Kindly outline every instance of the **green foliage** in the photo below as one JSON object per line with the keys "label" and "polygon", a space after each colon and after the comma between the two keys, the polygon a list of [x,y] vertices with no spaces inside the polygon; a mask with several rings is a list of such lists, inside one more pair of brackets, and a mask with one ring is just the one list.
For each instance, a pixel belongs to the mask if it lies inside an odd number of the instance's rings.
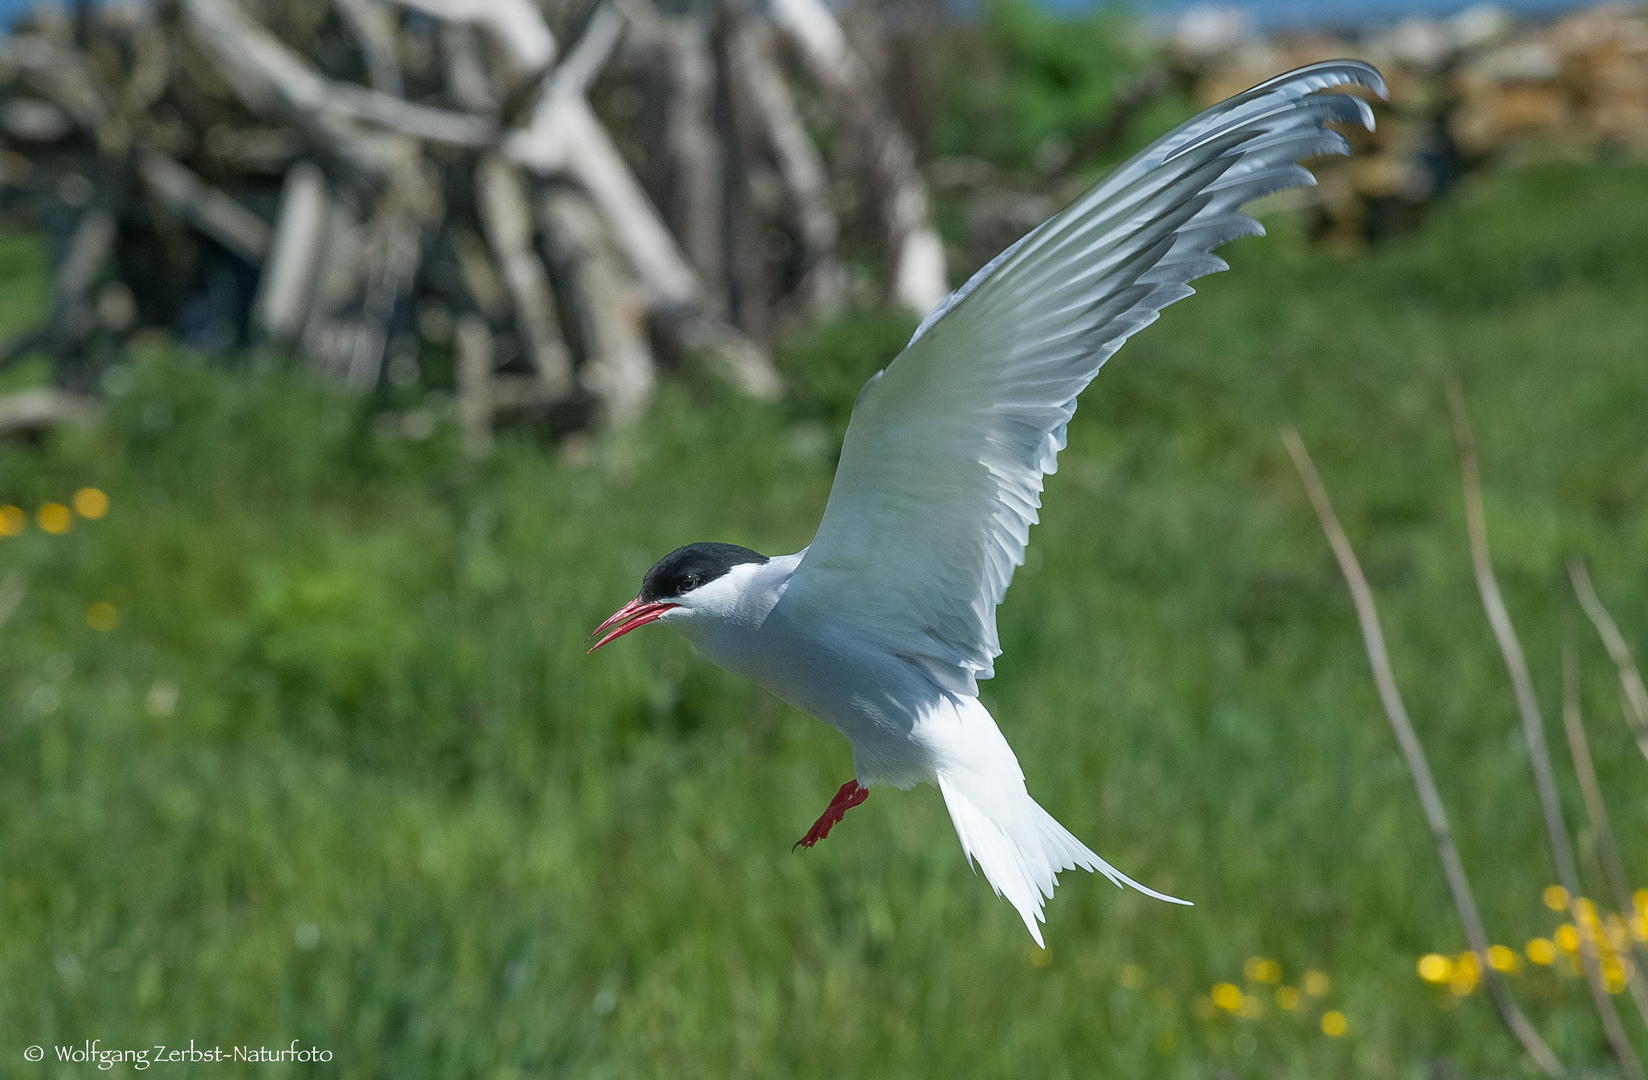
{"label": "green foliage", "polygon": [[[1034,952],[1016,915],[966,866],[936,792],[879,790],[816,850],[788,850],[852,768],[840,736],[699,660],[677,635],[651,629],[585,657],[583,634],[633,593],[653,558],[695,538],[791,552],[808,542],[831,483],[833,448],[795,431],[838,422],[858,385],[908,334],[908,320],[870,316],[813,331],[782,354],[798,393],[792,411],[665,391],[643,425],[566,456],[511,438],[483,465],[464,460],[450,429],[421,444],[380,439],[360,401],[323,392],[286,373],[227,371],[149,344],[102,427],[0,449],[0,501],[33,509],[93,484],[112,497],[106,518],[0,540],[0,581],[19,573],[29,590],[0,636],[0,1068],[22,1078],[85,1073],[21,1058],[31,1044],[321,1046],[331,1066],[179,1066],[177,1075],[836,1077],[1417,1077],[1445,1055],[1468,1076],[1528,1074],[1481,992],[1457,1001],[1416,977],[1420,954],[1464,948],[1418,808],[1372,689],[1348,597],[1275,432],[1293,422],[1313,451],[1380,599],[1399,677],[1443,789],[1493,939],[1514,946],[1555,926],[1538,893],[1553,877],[1507,684],[1471,580],[1441,379],[1463,378],[1483,457],[1490,541],[1552,725],[1568,555],[1581,554],[1640,655],[1648,651],[1648,365],[1648,169],[1557,165],[1472,182],[1418,234],[1352,260],[1310,248],[1286,221],[1225,251],[1233,266],[1125,348],[1085,397],[1025,565],[999,614],[1005,653],[986,692],[1040,802],[1111,861],[1199,906],[1176,909],[1070,874],[1049,907],[1049,955]],[[1594,640],[1581,634],[1585,709],[1630,871],[1646,882],[1644,764],[1620,721],[1615,676]],[[1530,967],[1511,985],[1567,1062],[1598,1070],[1607,1053],[1578,979]],[[1241,972],[1249,955],[1276,959],[1286,986],[1317,968],[1332,985],[1290,1013]],[[1206,1014],[1215,982],[1233,981],[1266,1006],[1258,1019]],[[100,633],[85,618],[99,600],[119,609],[119,625]],[[1324,1009],[1349,1017],[1341,1040],[1320,1033]]]}
{"label": "green foliage", "polygon": [[851,313],[813,326],[792,336],[778,347],[774,358],[787,383],[789,402],[796,416],[825,424],[834,442],[844,433],[857,395],[869,377],[886,366],[903,348],[916,328],[917,318],[903,310],[870,310]]}
{"label": "green foliage", "polygon": [[[937,155],[972,154],[1009,169],[1031,169],[1044,144],[1080,145],[1083,134],[1108,120],[1121,90],[1160,63],[1156,49],[1143,39],[1136,22],[1117,4],[1102,5],[1080,15],[1056,14],[1027,0],[987,0],[979,24],[947,36],[938,64],[939,85],[932,151]],[[1174,95],[1136,116],[1111,158],[1133,151],[1189,113],[1185,102]]]}

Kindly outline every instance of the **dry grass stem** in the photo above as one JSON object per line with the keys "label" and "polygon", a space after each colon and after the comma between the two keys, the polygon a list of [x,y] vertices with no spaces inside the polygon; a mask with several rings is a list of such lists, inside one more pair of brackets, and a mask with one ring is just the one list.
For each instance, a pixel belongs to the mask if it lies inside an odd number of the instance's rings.
{"label": "dry grass stem", "polygon": [[1577,558],[1569,562],[1570,579],[1581,605],[1597,630],[1618,669],[1625,717],[1644,757],[1648,759],[1648,691],[1635,664],[1631,649],[1611,616],[1596,594],[1584,562]]}
{"label": "dry grass stem", "polygon": [[1621,1070],[1632,1080],[1645,1080],[1642,1065],[1624,1032],[1618,1013],[1606,988],[1596,943],[1587,932],[1588,925],[1582,914],[1581,887],[1528,666],[1494,575],[1487,542],[1478,461],[1461,390],[1456,380],[1448,380],[1447,395],[1460,459],[1466,520],[1473,569],[1482,602],[1507,667],[1523,729],[1540,805],[1545,819],[1559,882],[1570,896],[1570,913],[1579,932],[1582,964],[1604,1032]]}
{"label": "dry grass stem", "polygon": [[[1571,634],[1565,627],[1563,654],[1563,722],[1577,777],[1581,787],[1601,869],[1612,893],[1617,911],[1627,917],[1634,909],[1631,891],[1596,774],[1581,716],[1578,687],[1577,660]],[[1628,987],[1644,1025],[1648,1027],[1648,979],[1643,974],[1648,952],[1632,935],[1628,939],[1634,959],[1621,957]]]}
{"label": "dry grass stem", "polygon": [[1542,1071],[1552,1078],[1565,1076],[1564,1068],[1516,1004],[1499,973],[1488,960],[1489,942],[1431,770],[1407,713],[1395,681],[1373,597],[1358,562],[1305,447],[1295,431],[1286,428],[1281,434],[1352,594],[1358,620],[1378,693],[1415,785],[1425,817],[1435,843],[1451,896],[1485,984],[1509,1030]]}
{"label": "dry grass stem", "polygon": [[3,628],[21,604],[27,591],[27,585],[21,573],[14,570],[0,580],[0,628]]}

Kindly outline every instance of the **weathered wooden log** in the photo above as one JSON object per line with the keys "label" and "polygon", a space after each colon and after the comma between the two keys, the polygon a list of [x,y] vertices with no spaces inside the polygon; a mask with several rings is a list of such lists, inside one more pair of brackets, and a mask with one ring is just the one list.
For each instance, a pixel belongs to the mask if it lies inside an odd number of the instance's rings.
{"label": "weathered wooden log", "polygon": [[577,46],[547,82],[526,128],[510,132],[503,144],[504,153],[542,175],[567,175],[577,181],[601,210],[632,267],[638,272],[649,311],[689,349],[708,348],[723,350],[722,369],[743,390],[759,397],[777,396],[782,384],[769,359],[745,335],[710,312],[705,288],[583,95],[583,90],[614,47],[623,21],[612,8],[602,6],[592,18]]}
{"label": "weathered wooden log", "polygon": [[738,78],[765,131],[790,199],[794,204],[807,264],[802,286],[812,315],[826,317],[839,313],[846,301],[846,273],[837,248],[841,226],[830,200],[828,172],[822,156],[806,130],[794,97],[773,59],[772,33],[765,24],[747,19],[738,21],[728,38],[732,73]]}
{"label": "weathered wooden log", "polygon": [[507,317],[510,310],[509,299],[502,281],[488,256],[486,245],[476,233],[466,228],[457,228],[450,231],[449,240],[463,287],[482,314],[492,321],[501,321]]}
{"label": "weathered wooden log", "polygon": [[543,264],[532,247],[533,220],[517,166],[497,155],[483,156],[476,173],[476,193],[482,223],[513,303],[517,324],[539,378],[551,395],[566,396],[573,388],[572,365],[557,317],[555,300]]}
{"label": "weathered wooden log", "polygon": [[94,131],[109,116],[109,107],[82,56],[72,48],[72,41],[53,40],[45,34],[15,34],[0,40],[0,66],[14,69],[21,74],[23,82],[66,111],[81,128]]}
{"label": "weathered wooden log", "polygon": [[192,32],[225,72],[235,72],[230,81],[251,110],[264,114],[282,107],[299,116],[314,117],[328,112],[356,120],[367,121],[407,136],[455,146],[484,147],[496,140],[496,126],[484,118],[412,103],[385,93],[325,78],[304,61],[301,56],[247,16],[233,0],[182,0]]}
{"label": "weathered wooden log", "polygon": [[723,144],[717,125],[717,66],[708,21],[692,13],[677,15],[651,14],[635,23],[631,45],[644,53],[642,62],[654,65],[662,75],[664,125],[662,151],[666,164],[668,200],[662,205],[667,222],[702,284],[707,303],[718,309],[725,290],[724,222],[726,183],[723,173]]}
{"label": "weathered wooden log", "polygon": [[923,314],[945,297],[948,290],[943,245],[932,223],[930,199],[926,182],[919,169],[915,144],[881,100],[861,60],[852,49],[835,18],[822,0],[771,0],[774,21],[796,42],[804,62],[834,103],[836,111],[863,148],[881,189],[881,217],[894,265],[891,298]]}
{"label": "weathered wooden log", "polygon": [[0,396],[0,435],[38,434],[64,423],[89,423],[96,418],[100,410],[96,398],[52,388],[34,388]]}
{"label": "weathered wooden log", "polygon": [[375,90],[394,97],[403,96],[404,88],[400,64],[396,54],[395,28],[384,0],[333,0],[337,10],[351,30],[365,62],[371,87]]}
{"label": "weathered wooden log", "polygon": [[307,320],[324,243],[324,231],[328,215],[327,185],[324,174],[314,163],[299,163],[287,173],[274,232],[253,309],[254,322],[272,340],[285,344],[296,342]]}
{"label": "weathered wooden log", "polygon": [[[94,205],[83,213],[75,227],[55,277],[49,339],[52,349],[62,359],[74,358],[81,340],[94,323],[94,313],[88,299],[88,290],[112,253],[116,237],[116,222],[111,210],[101,205]],[[71,373],[60,366],[59,378],[79,382],[79,372]]]}
{"label": "weathered wooden log", "polygon": [[365,278],[360,311],[343,376],[344,384],[367,390],[379,382],[391,333],[410,322],[412,292],[422,256],[422,231],[413,213],[402,202],[401,193],[393,190],[379,205],[366,231],[362,257]]}
{"label": "weathered wooden log", "polygon": [[454,100],[466,110],[484,116],[495,116],[502,102],[490,83],[473,27],[465,23],[449,23],[441,25],[439,40],[447,90]]}
{"label": "weathered wooden log", "polygon": [[546,240],[559,275],[571,293],[584,355],[579,371],[579,385],[602,403],[607,422],[622,427],[639,418],[655,386],[653,364],[647,337],[646,311],[632,276],[617,255],[609,230],[586,195],[569,185],[553,185],[541,196],[540,213]]}
{"label": "weathered wooden log", "polygon": [[454,340],[457,412],[466,452],[474,456],[484,455],[491,447],[493,410],[492,383],[495,365],[492,333],[485,319],[472,313],[459,318],[455,327]]}
{"label": "weathered wooden log", "polygon": [[261,263],[270,246],[271,230],[263,220],[221,191],[207,184],[191,170],[171,159],[151,151],[141,151],[137,156],[137,173],[149,189],[174,213],[248,262]]}
{"label": "weathered wooden log", "polygon": [[444,21],[483,26],[520,67],[523,75],[529,77],[545,70],[554,61],[557,49],[555,39],[537,6],[529,0],[400,0],[407,6]]}
{"label": "weathered wooden log", "polygon": [[[387,372],[398,387],[420,377],[409,343],[429,303],[448,313],[445,343],[462,346],[468,431],[513,408],[543,411],[559,429],[591,408],[615,424],[633,420],[648,398],[654,375],[648,329],[659,331],[672,354],[712,351],[711,366],[751,393],[772,396],[780,384],[766,356],[728,317],[734,306],[762,336],[780,286],[765,247],[781,231],[801,236],[813,262],[835,257],[824,171],[774,67],[787,134],[750,109],[708,13],[659,17],[626,0],[628,17],[660,30],[676,87],[675,127],[662,141],[679,165],[667,226],[585,97],[626,26],[616,7],[600,6],[558,65],[555,38],[535,0],[332,0],[326,23],[271,17],[258,0],[161,0],[163,14],[47,16],[0,44],[0,128],[14,141],[0,157],[0,175],[20,183],[40,160],[56,183],[30,183],[23,196],[79,212],[73,236],[63,237],[51,320],[15,345],[56,351],[74,385],[95,386],[93,329],[124,335],[137,317],[170,324],[187,303],[209,309],[200,345],[225,348],[248,319],[257,340],[295,348],[315,370],[348,386],[371,387]],[[223,281],[225,250],[242,286],[257,278],[247,310],[230,290],[204,297],[205,280]],[[115,230],[110,209],[136,187],[143,219]],[[117,241],[136,246],[122,253],[115,273],[145,280],[97,285]],[[400,17],[390,2],[439,18],[440,25]],[[461,336],[452,334],[452,314],[474,306]],[[337,55],[359,57],[355,75],[340,76]],[[736,251],[738,281],[728,278],[728,255]],[[778,224],[807,213],[806,225]]]}
{"label": "weathered wooden log", "polygon": [[0,132],[13,139],[28,143],[50,143],[63,139],[74,130],[74,123],[63,109],[47,101],[24,97],[12,97],[0,105]]}
{"label": "weathered wooden log", "polygon": [[602,7],[592,19],[579,45],[546,84],[526,128],[510,132],[502,145],[505,153],[530,169],[546,175],[567,174],[576,179],[597,202],[649,292],[649,303],[704,304],[704,290],[701,282],[585,98],[584,89],[616,43],[623,21],[612,8]]}

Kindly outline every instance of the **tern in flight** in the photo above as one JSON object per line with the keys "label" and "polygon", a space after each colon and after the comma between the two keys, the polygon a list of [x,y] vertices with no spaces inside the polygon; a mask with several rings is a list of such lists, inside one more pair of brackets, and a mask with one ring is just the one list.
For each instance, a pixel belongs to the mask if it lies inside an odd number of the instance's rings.
{"label": "tern in flight", "polygon": [[1264,229],[1240,209],[1259,196],[1315,182],[1300,160],[1350,149],[1329,123],[1374,123],[1366,101],[1324,89],[1353,83],[1385,96],[1381,75],[1367,64],[1345,60],[1300,67],[1216,105],[1164,136],[983,267],[923,319],[903,353],[867,382],[857,397],[822,521],[807,549],[777,558],[725,543],[693,543],[668,554],[646,573],[639,596],[597,627],[595,649],[653,621],[678,628],[707,659],[837,729],[850,740],[855,771],[798,846],[812,846],[876,785],[939,787],[966,855],[1016,908],[1036,942],[1058,871],[1081,867],[1160,899],[1183,903],[1133,881],[1092,852],[1030,797],[1017,759],[977,694],[1000,651],[995,616],[1037,520],[1044,475],[1053,472],[1080,394],[1127,338],[1155,320],[1161,308],[1193,293],[1188,281],[1228,267],[1211,249]]}

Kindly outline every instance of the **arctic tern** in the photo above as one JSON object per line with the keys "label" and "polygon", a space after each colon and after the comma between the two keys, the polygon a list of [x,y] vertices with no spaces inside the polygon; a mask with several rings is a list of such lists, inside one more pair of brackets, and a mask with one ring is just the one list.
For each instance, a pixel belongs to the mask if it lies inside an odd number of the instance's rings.
{"label": "arctic tern", "polygon": [[1210,249],[1264,229],[1240,209],[1257,197],[1315,182],[1300,160],[1350,149],[1329,123],[1374,124],[1370,106],[1359,97],[1317,91],[1353,83],[1386,96],[1380,73],[1364,63],[1340,59],[1296,69],[1219,103],[1168,133],[992,260],[923,319],[903,353],[866,383],[855,402],[824,516],[809,547],[777,558],[723,542],[689,544],[662,558],[646,575],[639,595],[595,629],[595,649],[651,622],[677,627],[706,658],[835,728],[851,742],[855,772],[797,846],[812,846],[877,784],[907,789],[922,781],[939,787],[965,853],[1017,910],[1036,943],[1058,871],[1080,867],[1169,902],[1186,903],[1139,884],[1098,857],[1031,798],[1015,755],[977,694],[1000,652],[994,616],[1037,522],[1044,475],[1054,472],[1079,395],[1110,356],[1167,305],[1192,294],[1188,281],[1229,267]]}

